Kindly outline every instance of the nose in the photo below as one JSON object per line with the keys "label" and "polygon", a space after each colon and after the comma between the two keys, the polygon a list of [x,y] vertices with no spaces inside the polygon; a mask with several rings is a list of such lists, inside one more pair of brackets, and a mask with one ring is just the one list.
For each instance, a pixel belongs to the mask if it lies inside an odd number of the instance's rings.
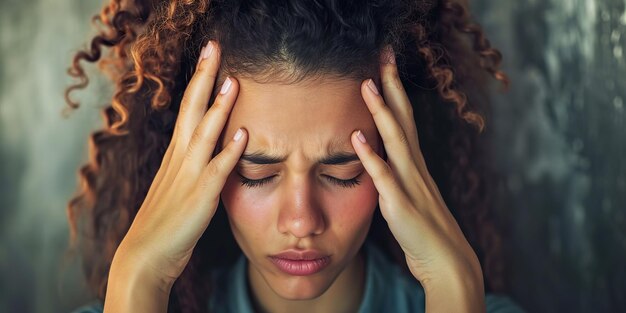
{"label": "nose", "polygon": [[326,225],[324,213],[321,205],[321,196],[315,192],[315,186],[307,179],[304,178],[300,179],[292,179],[286,186],[284,192],[278,219],[278,231],[283,234],[287,234],[299,238],[304,238],[310,236],[319,235],[324,232]]}

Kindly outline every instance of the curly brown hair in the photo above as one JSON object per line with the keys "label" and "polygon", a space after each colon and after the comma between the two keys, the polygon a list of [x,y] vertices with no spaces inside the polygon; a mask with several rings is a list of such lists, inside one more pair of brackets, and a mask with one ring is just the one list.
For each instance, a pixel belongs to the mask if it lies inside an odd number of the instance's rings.
{"label": "curly brown hair", "polygon": [[[383,47],[390,43],[395,50],[401,78],[412,104],[422,150],[430,172],[437,184],[443,197],[481,261],[487,293],[506,289],[498,230],[493,222],[488,183],[479,135],[484,127],[484,115],[488,112],[486,92],[490,76],[508,86],[508,78],[499,68],[502,57],[498,50],[491,48],[480,27],[472,22],[465,5],[450,0],[338,1],[331,0],[275,1],[110,0],[93,19],[103,26],[88,48],[76,53],[68,73],[80,81],[66,89],[66,101],[72,110],[80,106],[69,97],[74,90],[85,88],[89,81],[80,61],[98,62],[100,70],[110,76],[116,88],[111,102],[103,108],[104,128],[91,134],[89,142],[89,160],[79,171],[79,188],[68,204],[67,211],[70,228],[69,255],[80,252],[88,284],[100,300],[104,301],[109,270],[114,253],[130,226],[145,197],[170,141],[183,92],[193,73],[200,49],[209,39],[218,41],[223,52],[219,80],[228,75],[253,77],[257,81],[280,81],[292,82],[318,75],[332,74],[355,79],[378,78],[378,59]],[[188,265],[172,287],[169,312],[206,312],[206,299],[211,291],[208,284],[211,268],[231,262],[240,252],[231,232],[223,209],[219,209],[200,241]],[[405,258],[377,209],[368,237],[406,270]],[[218,249],[223,258],[211,258]]]}

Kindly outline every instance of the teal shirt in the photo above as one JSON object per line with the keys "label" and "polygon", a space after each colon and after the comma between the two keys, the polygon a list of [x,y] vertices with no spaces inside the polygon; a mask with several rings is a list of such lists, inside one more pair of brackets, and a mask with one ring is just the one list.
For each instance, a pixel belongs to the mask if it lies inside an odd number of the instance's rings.
{"label": "teal shirt", "polygon": [[[358,313],[373,313],[384,312],[407,313],[417,313],[425,311],[425,295],[421,284],[414,278],[404,274],[398,266],[392,262],[373,244],[365,243],[364,248],[366,260],[366,275],[364,296]],[[223,270],[217,270],[212,277],[214,287],[208,304],[211,312],[218,313],[234,312],[239,313],[253,313],[247,286],[247,260],[243,254],[233,267]],[[487,294],[485,298],[488,313],[520,313],[525,312],[505,296],[499,296],[492,294]],[[71,313],[101,313],[103,309],[101,302],[96,304],[84,306]]]}

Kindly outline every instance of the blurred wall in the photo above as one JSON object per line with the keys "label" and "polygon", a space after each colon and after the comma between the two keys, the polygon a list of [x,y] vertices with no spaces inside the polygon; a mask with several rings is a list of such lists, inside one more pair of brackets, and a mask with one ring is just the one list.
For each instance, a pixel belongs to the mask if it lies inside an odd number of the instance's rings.
{"label": "blurred wall", "polygon": [[[505,222],[506,249],[511,263],[512,297],[530,312],[626,312],[626,222],[625,217],[626,197],[625,138],[626,62],[624,55],[626,36],[626,2],[622,0],[547,0],[513,1],[478,0],[471,2],[475,17],[483,25],[492,44],[505,54],[504,68],[512,79],[512,88],[508,94],[493,93],[494,105],[488,133],[493,142],[494,168],[500,178],[496,195],[500,218]],[[66,312],[89,300],[75,260],[62,268],[62,254],[67,244],[66,204],[76,187],[76,170],[86,159],[88,133],[101,126],[98,107],[107,101],[107,86],[96,79],[87,90],[76,94],[83,106],[67,120],[59,112],[65,105],[61,94],[70,81],[65,74],[72,52],[83,46],[94,32],[87,21],[102,5],[99,1],[69,0],[1,0],[0,5],[0,312]]]}
{"label": "blurred wall", "polygon": [[87,295],[77,276],[78,272],[77,262],[69,263],[65,272],[61,266],[63,252],[67,246],[68,232],[65,210],[66,204],[76,187],[78,166],[87,159],[87,134],[101,125],[98,105],[105,103],[104,90],[97,80],[86,92],[78,93],[84,105],[67,120],[60,114],[64,106],[63,90],[71,81],[65,73],[73,51],[84,46],[93,30],[88,21],[101,5],[101,1],[67,0],[1,0],[0,5],[0,312],[65,312],[85,301]]}
{"label": "blurred wall", "polygon": [[486,30],[494,46],[500,48],[504,55],[504,68],[513,80],[509,94],[494,94],[492,125],[493,151],[496,161],[495,168],[500,174],[498,205],[501,215],[509,221],[507,250],[512,264],[513,291],[516,299],[532,312],[626,312],[626,162],[626,117],[624,105],[626,98],[626,0],[565,0],[497,1],[480,0],[472,2],[475,14]]}

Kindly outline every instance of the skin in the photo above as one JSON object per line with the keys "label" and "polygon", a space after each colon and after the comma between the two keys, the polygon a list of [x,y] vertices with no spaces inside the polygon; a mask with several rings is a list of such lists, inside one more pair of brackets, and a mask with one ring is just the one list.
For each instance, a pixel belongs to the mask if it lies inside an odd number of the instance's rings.
{"label": "skin", "polygon": [[[248,79],[238,79],[240,86],[238,97],[225,128],[225,135],[227,139],[240,127],[245,127],[249,134],[249,140],[244,154],[260,151],[287,157],[286,161],[275,164],[256,164],[243,160],[239,162],[229,177],[221,194],[235,238],[250,262],[248,270],[252,292],[262,312],[355,312],[358,308],[363,290],[363,260],[357,254],[367,234],[378,199],[378,194],[371,179],[360,160],[334,165],[319,164],[316,160],[329,154],[333,151],[356,155],[350,140],[351,132],[361,128],[374,143],[378,139],[374,121],[360,94],[360,81],[323,77],[318,79],[290,85],[276,84],[260,84]],[[321,272],[307,276],[293,276],[282,272],[266,257],[288,249],[315,249],[331,256],[331,264]],[[256,180],[276,175],[271,182],[257,187],[242,186],[240,175]],[[332,183],[326,176],[347,180],[358,176],[360,184],[348,188]]]}
{"label": "skin", "polygon": [[[187,264],[197,242],[209,225],[221,197],[223,195],[235,236],[250,261],[249,275],[255,299],[260,308],[276,312],[305,303],[328,312],[355,311],[362,293],[363,264],[358,249],[370,224],[376,197],[382,214],[405,255],[408,267],[424,288],[426,299],[426,312],[485,312],[484,289],[480,263],[442,198],[427,169],[420,149],[411,105],[399,77],[391,49],[386,49],[380,64],[381,85],[377,87],[370,79],[360,82],[358,88],[367,111],[355,95],[355,82],[322,80],[310,85],[311,93],[297,86],[274,89],[242,83],[231,76],[229,89],[219,95],[209,109],[208,104],[219,66],[220,47],[210,43],[202,51],[198,68],[185,92],[172,139],[150,189],[129,230],[117,249],[111,265],[104,312],[166,312],[172,286]],[[265,254],[279,252],[290,247],[315,248],[332,254],[333,262],[326,270],[313,277],[287,277],[277,273],[264,260]],[[275,181],[257,190],[247,190],[237,184],[232,175],[245,149],[271,149],[275,152],[290,154],[284,163],[271,168],[247,168],[245,174],[255,178],[278,173]],[[340,150],[350,151],[349,142],[360,161],[344,169],[316,166],[312,159],[324,152],[332,138],[338,139]],[[339,191],[323,180],[325,173],[344,179],[359,171],[361,165],[365,170],[358,188]],[[212,155],[224,129],[229,140],[217,155]],[[331,307],[326,303],[345,295],[346,307]],[[326,92],[331,101],[308,102],[321,99],[319,92]],[[232,134],[238,126],[245,126],[236,141]],[[303,132],[302,125],[315,126],[316,132]],[[264,105],[277,109],[271,114],[263,114]],[[360,140],[356,128],[363,131],[365,141]],[[388,160],[380,158],[380,150],[387,152]],[[243,101],[236,111],[232,112],[236,101]],[[383,140],[378,148],[377,135]]]}

